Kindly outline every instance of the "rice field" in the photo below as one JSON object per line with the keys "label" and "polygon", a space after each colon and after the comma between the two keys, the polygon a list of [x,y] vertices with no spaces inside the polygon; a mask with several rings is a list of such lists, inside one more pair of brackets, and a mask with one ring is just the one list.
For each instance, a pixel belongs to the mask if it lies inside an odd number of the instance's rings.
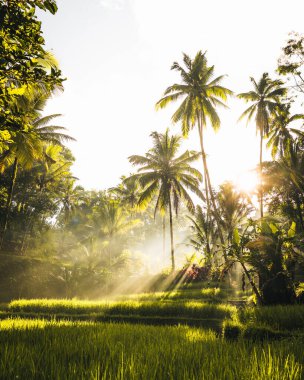
{"label": "rice field", "polygon": [[289,339],[268,343],[257,343],[240,340],[232,343],[216,336],[213,332],[186,326],[163,326],[159,327],[136,325],[82,322],[10,319],[0,321],[0,378],[8,380],[13,379],[123,379],[176,380],[183,379],[230,380],[241,379],[282,380],[303,378],[303,338]]}
{"label": "rice field", "polygon": [[242,309],[238,310],[238,318],[241,323],[250,323],[262,325],[270,326],[275,329],[287,330],[300,329],[304,329],[304,305],[295,305],[289,306],[277,305],[279,306],[258,307],[249,307]]}
{"label": "rice field", "polygon": [[7,311],[17,312],[45,313],[55,315],[59,313],[71,315],[97,313],[101,315],[119,315],[154,316],[164,317],[167,316],[197,318],[231,318],[236,312],[235,306],[224,304],[212,304],[190,300],[186,301],[173,302],[167,301],[139,301],[135,300],[117,301],[87,301],[60,299],[40,299],[10,301],[7,307]]}
{"label": "rice field", "polygon": [[[15,300],[0,307],[0,379],[42,379],[77,379],[161,380],[165,379],[180,380],[240,380],[270,380],[304,379],[304,357],[303,353],[304,333],[304,305],[255,308],[251,307],[239,308],[227,302],[227,291],[217,288],[203,288],[141,294],[115,300],[92,301],[59,299],[47,299]],[[117,323],[99,322],[109,320]]]}

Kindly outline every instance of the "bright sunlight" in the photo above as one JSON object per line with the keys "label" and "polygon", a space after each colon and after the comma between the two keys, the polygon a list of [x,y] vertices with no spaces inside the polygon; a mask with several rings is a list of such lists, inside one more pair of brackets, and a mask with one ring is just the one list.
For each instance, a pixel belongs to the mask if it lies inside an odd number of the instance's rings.
{"label": "bright sunlight", "polygon": [[259,184],[259,178],[257,173],[256,170],[251,170],[242,173],[238,176],[234,182],[235,185],[238,190],[245,193],[249,195],[252,195],[256,191]]}

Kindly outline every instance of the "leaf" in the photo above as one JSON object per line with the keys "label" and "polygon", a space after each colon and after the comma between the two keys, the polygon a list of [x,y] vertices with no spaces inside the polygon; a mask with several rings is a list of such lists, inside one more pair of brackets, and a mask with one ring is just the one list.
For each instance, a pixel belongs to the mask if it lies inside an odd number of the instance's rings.
{"label": "leaf", "polygon": [[239,245],[240,243],[240,238],[239,233],[237,228],[235,228],[233,232],[233,243]]}
{"label": "leaf", "polygon": [[23,95],[25,93],[26,87],[24,86],[17,88],[8,88],[8,94],[13,95]]}
{"label": "leaf", "polygon": [[269,237],[263,236],[261,236],[256,239],[251,241],[246,244],[246,248],[253,250],[262,250],[272,246],[273,244],[273,239]]}
{"label": "leaf", "polygon": [[273,234],[275,234],[278,230],[278,229],[275,224],[271,223],[269,223],[269,226]]}
{"label": "leaf", "polygon": [[2,130],[4,131],[0,131],[0,140],[3,141],[11,141],[10,138],[11,140],[11,135],[9,131],[7,130]]}
{"label": "leaf", "polygon": [[47,10],[52,14],[54,15],[57,12],[58,8],[55,1],[53,0],[46,0],[43,2],[39,2],[41,1],[36,2],[36,4],[40,9]]}
{"label": "leaf", "polygon": [[272,234],[273,232],[271,226],[270,228],[270,224],[264,221],[262,221],[261,226],[261,232],[264,234]]}
{"label": "leaf", "polygon": [[295,236],[296,230],[296,223],[293,221],[289,230],[288,231],[288,237],[292,238],[293,237]]}

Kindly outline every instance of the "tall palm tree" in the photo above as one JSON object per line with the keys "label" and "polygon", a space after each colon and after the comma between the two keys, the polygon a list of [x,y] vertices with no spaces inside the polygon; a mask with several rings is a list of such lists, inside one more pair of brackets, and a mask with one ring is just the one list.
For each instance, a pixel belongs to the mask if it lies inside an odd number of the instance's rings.
{"label": "tall palm tree", "polygon": [[249,213],[253,210],[250,200],[246,195],[239,192],[234,188],[233,184],[229,182],[226,182],[220,186],[220,190],[217,194],[218,203],[221,217],[223,231],[225,231],[227,239],[228,246],[231,244],[234,230],[239,227],[244,219],[248,217]]}
{"label": "tall palm tree", "polygon": [[278,155],[282,157],[290,153],[290,149],[292,148],[294,140],[294,136],[300,137],[304,138],[304,134],[301,130],[289,127],[291,126],[289,125],[298,120],[304,120],[304,114],[298,114],[290,115],[290,104],[284,105],[284,104],[277,107],[277,112],[271,120],[270,124],[271,126],[271,130],[269,134],[269,139],[266,147],[271,147],[271,152],[273,159]]}
{"label": "tall palm tree", "polygon": [[130,207],[132,211],[135,209],[139,197],[140,191],[141,190],[139,185],[135,178],[131,175],[130,177],[122,176],[121,179],[121,183],[117,186],[110,189],[110,192],[116,195],[120,201],[122,205],[126,205]]}
{"label": "tall palm tree", "polygon": [[278,179],[280,175],[285,183],[285,189],[290,189],[287,196],[294,198],[296,209],[297,214],[300,224],[302,231],[304,231],[304,217],[303,213],[304,195],[304,153],[301,139],[295,139],[291,149],[289,155],[281,158],[278,163]]}
{"label": "tall palm tree", "polygon": [[[170,69],[178,71],[182,79],[181,84],[174,84],[166,89],[163,96],[156,104],[156,108],[164,108],[170,103],[177,100],[183,100],[172,118],[173,123],[181,122],[183,137],[187,137],[188,133],[196,125],[198,129],[204,170],[205,188],[207,207],[207,214],[210,215],[211,209],[210,203],[212,204],[213,212],[216,218],[219,229],[220,227],[220,222],[212,187],[207,161],[204,143],[204,136],[203,131],[209,121],[215,131],[219,129],[220,125],[220,119],[216,111],[216,106],[221,106],[226,107],[224,103],[227,99],[227,95],[232,95],[232,91],[220,85],[224,76],[214,77],[214,66],[208,66],[206,55],[199,51],[193,60],[187,55],[183,53],[183,63],[185,68],[175,61]],[[223,239],[220,232],[221,239],[223,244]]]}
{"label": "tall palm tree", "polygon": [[214,218],[207,218],[206,211],[202,209],[202,207],[197,205],[193,216],[189,216],[189,220],[191,221],[191,227],[192,233],[189,240],[189,244],[204,255],[205,260],[207,264],[211,264],[216,252],[215,248],[218,235]]}
{"label": "tall palm tree", "polygon": [[119,200],[106,197],[102,201],[93,208],[94,212],[89,224],[90,233],[88,237],[92,241],[98,237],[104,240],[104,243],[108,243],[108,248],[109,266],[111,267],[112,264],[113,254],[118,254],[117,248],[118,246],[121,254],[121,242],[119,238],[123,238],[123,246],[126,241],[126,236],[122,235],[140,223],[138,219],[130,219],[129,214]]}
{"label": "tall palm tree", "polygon": [[198,159],[199,153],[191,151],[187,151],[178,157],[177,153],[181,143],[181,137],[176,135],[169,136],[168,129],[163,135],[153,131],[151,135],[153,142],[153,148],[144,156],[134,155],[129,157],[131,164],[141,166],[133,177],[137,178],[143,188],[143,192],[139,198],[138,203],[139,207],[146,207],[149,202],[156,196],[156,201],[154,217],[159,210],[163,215],[168,209],[169,213],[171,253],[172,272],[175,268],[174,246],[173,231],[173,214],[172,209],[174,208],[176,215],[178,214],[180,203],[184,202],[189,211],[194,211],[194,204],[189,194],[186,189],[188,189],[203,199],[203,194],[199,189],[199,185],[202,178],[201,172],[189,165],[194,161]]}
{"label": "tall palm tree", "polygon": [[75,139],[61,132],[66,128],[47,124],[52,120],[61,115],[56,114],[42,117],[41,113],[47,101],[47,96],[40,91],[36,91],[32,88],[23,95],[21,95],[13,106],[16,114],[22,115],[23,126],[17,131],[13,140],[9,145],[7,150],[0,156],[0,172],[3,172],[6,168],[12,167],[12,173],[11,182],[8,191],[8,195],[6,203],[6,209],[3,227],[2,240],[7,228],[8,219],[18,170],[18,164],[25,169],[30,169],[37,160],[41,160],[45,157],[44,152],[44,148],[46,144],[53,144],[62,146],[64,141],[70,141]]}
{"label": "tall palm tree", "polygon": [[240,116],[240,120],[247,117],[248,123],[255,114],[256,129],[260,136],[260,153],[259,157],[260,179],[260,216],[263,217],[263,199],[262,176],[263,150],[263,141],[264,137],[268,137],[270,130],[270,120],[277,108],[281,97],[287,93],[287,89],[282,86],[283,82],[279,80],[271,80],[268,73],[264,73],[258,83],[254,78],[250,78],[253,85],[253,90],[245,93],[241,93],[237,95],[239,98],[252,103]]}

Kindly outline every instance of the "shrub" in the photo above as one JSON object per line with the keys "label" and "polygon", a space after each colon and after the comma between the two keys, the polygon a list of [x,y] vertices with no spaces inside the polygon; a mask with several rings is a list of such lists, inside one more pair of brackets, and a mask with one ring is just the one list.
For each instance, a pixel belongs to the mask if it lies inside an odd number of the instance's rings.
{"label": "shrub", "polygon": [[299,304],[304,304],[304,283],[300,283],[297,288],[296,292],[297,302]]}
{"label": "shrub", "polygon": [[295,329],[304,328],[304,305],[289,305],[281,306],[277,305],[277,306],[249,307],[238,310],[238,317],[240,322],[246,324],[252,323],[258,325],[267,326],[275,329],[282,330],[291,330]]}
{"label": "shrub", "polygon": [[222,332],[222,337],[228,340],[236,340],[241,336],[242,332],[242,325],[238,322],[227,320],[226,319],[223,323]]}
{"label": "shrub", "polygon": [[273,330],[272,328],[265,326],[261,326],[249,325],[244,328],[243,334],[243,338],[248,339],[250,339],[256,341],[260,341],[276,339],[280,339],[289,336],[289,334],[284,332]]}

